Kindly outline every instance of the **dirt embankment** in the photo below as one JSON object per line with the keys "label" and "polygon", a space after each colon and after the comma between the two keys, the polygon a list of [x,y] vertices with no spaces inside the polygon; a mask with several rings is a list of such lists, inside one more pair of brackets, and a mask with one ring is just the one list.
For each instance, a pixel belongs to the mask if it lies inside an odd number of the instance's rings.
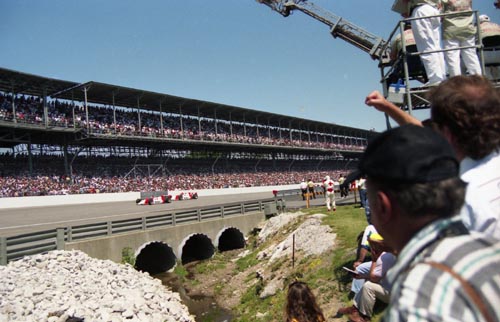
{"label": "dirt embankment", "polygon": [[[302,276],[330,266],[332,259],[332,251],[336,246],[336,235],[329,226],[322,224],[322,218],[327,215],[322,214],[306,215],[300,212],[282,214],[266,221],[261,228],[259,233],[248,240],[249,245],[245,251],[237,250],[221,254],[225,262],[201,273],[195,273],[194,282],[188,291],[190,295],[201,294],[214,296],[221,307],[232,310],[239,304],[242,297],[248,290],[258,284],[258,296],[262,299],[273,296],[285,289],[290,280],[290,276]],[[334,316],[339,306],[337,299],[332,290],[338,289],[332,273],[332,278],[319,281],[321,289],[314,289],[318,302],[329,320]],[[243,261],[253,257],[252,264],[242,270],[236,261]],[[261,315],[257,314],[255,319],[264,318],[265,314]],[[295,264],[292,269],[292,260]]]}

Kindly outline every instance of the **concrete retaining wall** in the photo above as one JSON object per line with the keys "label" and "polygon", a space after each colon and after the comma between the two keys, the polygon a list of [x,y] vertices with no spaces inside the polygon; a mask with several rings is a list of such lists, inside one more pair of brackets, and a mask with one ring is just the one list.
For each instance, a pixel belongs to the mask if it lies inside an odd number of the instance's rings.
{"label": "concrete retaining wall", "polygon": [[[140,192],[129,192],[127,193],[113,193],[91,194],[62,195],[52,196],[38,196],[26,197],[4,198],[0,198],[0,208],[4,209],[45,206],[97,203],[115,202],[120,201],[134,201],[138,198],[140,198]],[[234,194],[246,193],[269,192],[271,198],[273,190],[281,190],[294,189],[298,188],[298,184],[296,185],[274,186],[251,187],[245,188],[208,189],[202,190],[196,190],[199,196],[212,196]],[[175,190],[169,193],[173,195],[182,192]]]}
{"label": "concrete retaining wall", "polygon": [[120,262],[122,251],[125,247],[129,247],[135,251],[142,246],[147,243],[155,241],[161,241],[169,245],[174,251],[178,259],[179,257],[179,246],[186,237],[196,233],[202,233],[209,237],[214,245],[217,243],[216,239],[220,232],[226,228],[233,227],[237,228],[246,236],[253,228],[258,226],[260,222],[264,220],[265,216],[263,212],[254,212],[242,215],[229,217],[210,221],[180,225],[157,229],[119,234],[108,237],[97,238],[93,239],[66,243],[65,250],[80,250],[95,258],[102,259],[109,259],[115,262]]}

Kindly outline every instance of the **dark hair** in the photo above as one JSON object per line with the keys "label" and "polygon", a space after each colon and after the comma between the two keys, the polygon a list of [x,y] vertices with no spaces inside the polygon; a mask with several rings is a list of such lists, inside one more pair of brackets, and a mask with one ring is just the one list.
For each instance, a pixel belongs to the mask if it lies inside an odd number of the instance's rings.
{"label": "dark hair", "polygon": [[375,191],[382,191],[386,193],[390,199],[396,202],[403,212],[413,217],[417,217],[427,215],[433,215],[441,217],[450,217],[458,213],[464,203],[466,183],[457,177],[445,180],[427,183],[405,184],[390,184],[378,182],[371,179],[369,183],[370,190]]}
{"label": "dark hair", "polygon": [[323,313],[317,303],[314,295],[306,283],[297,281],[290,284],[288,289],[286,309],[286,321],[290,322],[294,319],[300,322],[324,322],[325,320]]}
{"label": "dark hair", "polygon": [[465,155],[474,159],[480,159],[500,148],[500,94],[493,86],[489,80],[481,76],[474,75],[472,76],[455,76],[442,83],[431,91],[429,97],[431,104],[431,118],[440,128],[447,127],[456,140],[457,144]]}
{"label": "dark hair", "polygon": [[423,119],[422,124],[423,126],[434,130],[436,131],[440,129],[439,128],[437,124],[429,118],[424,120]]}

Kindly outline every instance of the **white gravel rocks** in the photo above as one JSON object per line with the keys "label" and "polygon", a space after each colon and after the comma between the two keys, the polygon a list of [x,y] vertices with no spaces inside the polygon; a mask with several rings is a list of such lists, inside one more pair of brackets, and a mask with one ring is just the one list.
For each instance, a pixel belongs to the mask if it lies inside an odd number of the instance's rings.
{"label": "white gravel rocks", "polygon": [[70,317],[81,318],[85,321],[136,321],[159,321],[194,321],[187,308],[181,301],[179,295],[166,289],[159,280],[152,278],[149,274],[139,272],[129,265],[121,265],[108,260],[94,259],[79,251],[53,251],[46,254],[26,257],[22,260],[11,262],[6,266],[0,266],[0,322],[9,321],[35,321],[64,322]]}
{"label": "white gravel rocks", "polygon": [[295,249],[303,251],[307,255],[319,255],[331,249],[335,246],[336,239],[336,235],[328,225],[322,225],[321,220],[325,215],[321,214],[317,214],[309,217],[293,232],[287,236],[287,238],[278,245],[272,245],[258,254],[257,259],[269,258],[269,263],[271,263],[277,259],[286,256],[291,256],[293,241],[293,235],[295,235]]}
{"label": "white gravel rocks", "polygon": [[300,217],[306,215],[300,211],[295,213],[286,213],[270,218],[260,232],[259,231],[258,239],[260,243],[264,242],[268,237],[272,236],[278,232],[279,232],[281,228],[285,226],[292,221],[296,220]]}

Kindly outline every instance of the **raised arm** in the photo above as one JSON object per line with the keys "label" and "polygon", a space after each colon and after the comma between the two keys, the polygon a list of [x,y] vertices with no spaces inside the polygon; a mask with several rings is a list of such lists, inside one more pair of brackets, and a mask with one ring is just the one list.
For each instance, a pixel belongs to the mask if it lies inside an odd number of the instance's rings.
{"label": "raised arm", "polygon": [[400,125],[407,124],[414,124],[422,127],[422,122],[409,114],[405,112],[392,103],[387,100],[381,93],[377,91],[373,91],[366,97],[365,102],[366,105],[374,107],[378,110],[385,113],[396,122]]}

